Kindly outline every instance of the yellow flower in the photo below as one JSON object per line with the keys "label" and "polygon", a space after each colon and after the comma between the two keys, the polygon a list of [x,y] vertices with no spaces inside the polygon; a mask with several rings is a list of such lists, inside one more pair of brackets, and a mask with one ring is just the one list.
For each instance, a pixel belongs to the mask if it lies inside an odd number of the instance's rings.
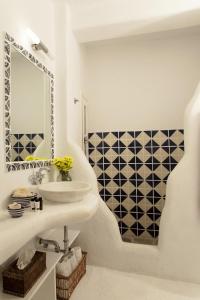
{"label": "yellow flower", "polygon": [[37,157],[33,156],[29,155],[31,156],[28,156],[24,159],[27,161],[32,161],[43,160],[47,160],[47,158]]}
{"label": "yellow flower", "polygon": [[63,157],[57,157],[52,160],[52,164],[56,166],[60,172],[64,172],[64,173],[69,171],[72,167],[73,163],[73,158],[69,156],[65,156]]}

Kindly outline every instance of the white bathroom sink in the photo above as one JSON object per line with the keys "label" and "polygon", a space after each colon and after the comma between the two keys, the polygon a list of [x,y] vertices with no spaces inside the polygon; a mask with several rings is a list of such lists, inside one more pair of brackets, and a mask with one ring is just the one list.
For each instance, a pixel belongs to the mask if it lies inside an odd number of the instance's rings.
{"label": "white bathroom sink", "polygon": [[61,182],[51,182],[43,184],[39,186],[39,192],[43,198],[50,201],[59,202],[66,202],[64,203],[81,201],[84,195],[85,196],[91,189],[91,185],[85,182],[79,181],[63,181]]}

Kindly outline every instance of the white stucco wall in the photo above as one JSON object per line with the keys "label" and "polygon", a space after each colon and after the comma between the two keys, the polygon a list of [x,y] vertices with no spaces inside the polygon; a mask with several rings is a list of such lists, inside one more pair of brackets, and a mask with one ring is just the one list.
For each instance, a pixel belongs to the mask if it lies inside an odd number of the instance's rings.
{"label": "white stucco wall", "polygon": [[[0,26],[1,30],[0,41],[0,102],[0,112],[2,116],[0,119],[0,132],[4,132],[3,114],[4,100],[4,91],[3,46],[4,30],[14,37],[16,41],[32,53],[55,74],[55,131],[55,141],[56,155],[63,155],[67,153],[67,100],[67,86],[66,63],[67,57],[71,44],[66,46],[66,40],[70,31],[67,27],[67,18],[68,8],[65,1],[59,1],[43,0],[42,2],[38,0],[33,1],[29,0],[28,1],[22,0],[18,1],[8,0],[2,0],[0,3]],[[5,166],[4,139],[4,134],[0,135],[0,180],[2,184],[1,189],[1,196],[0,207],[5,205],[8,197],[13,189],[23,186],[29,186],[28,177],[32,172],[32,170],[19,171],[15,172],[7,173]],[[37,34],[49,49],[51,53],[51,58],[41,52],[34,52],[31,48],[30,41],[26,31],[27,27]],[[75,134],[77,123],[76,116],[71,118],[69,122],[70,128],[74,128],[73,134]],[[71,62],[70,70],[74,69],[75,57],[73,63]],[[71,115],[68,108],[69,116],[73,116]],[[76,90],[79,90],[78,85]]]}
{"label": "white stucco wall", "polygon": [[151,36],[139,39],[129,38],[86,44],[85,49],[85,60],[83,80],[83,93],[88,101],[88,124],[90,132],[97,131],[164,129],[183,128],[183,121],[184,111],[187,104],[192,95],[200,77],[200,61],[199,57],[200,49],[200,34],[189,35],[182,32],[179,34],[170,35],[159,37]]}
{"label": "white stucco wall", "polygon": [[[67,81],[67,100],[68,102],[67,133],[69,139],[73,139],[77,144],[81,146],[82,132],[82,122],[81,118],[82,106],[81,81],[81,61],[82,59],[81,54],[82,52],[80,44],[77,41],[72,31],[70,10],[68,10],[67,23]],[[78,102],[74,103],[74,99],[78,99]]]}
{"label": "white stucco wall", "polygon": [[[18,43],[23,45],[27,50],[32,51],[26,32],[27,27],[31,28],[47,45],[54,54],[55,45],[54,32],[54,16],[53,7],[48,0],[40,1],[30,1],[20,0],[20,1],[4,0],[0,1],[0,26],[1,30],[0,41],[0,93],[0,112],[1,116],[0,121],[0,129],[1,133],[4,132],[3,114],[4,100],[4,92],[3,45],[3,40],[4,36],[2,32],[7,31],[12,36],[13,36]],[[32,171],[28,170],[8,173],[5,169],[4,137],[3,133],[0,136],[0,167],[1,197],[0,206],[4,204],[7,198],[13,189],[18,187],[28,185],[28,176]],[[39,60],[43,62],[48,68],[54,72],[55,66],[55,62],[51,60],[46,56],[41,53],[35,53]],[[44,15],[45,17],[45,23],[44,20]]]}
{"label": "white stucco wall", "polygon": [[[161,219],[159,239],[158,246],[144,245],[140,244],[126,243],[122,241],[118,227],[117,220],[103,201],[99,198],[99,209],[92,219],[75,227],[81,229],[81,233],[76,243],[87,251],[89,264],[102,266],[129,272],[134,272],[177,280],[200,283],[199,259],[200,243],[200,237],[199,233],[200,229],[199,194],[199,152],[200,142],[199,138],[200,126],[200,86],[199,86],[186,109],[184,121],[185,131],[185,155],[181,161],[169,176],[164,210]],[[82,154],[73,146],[71,150],[74,156],[79,158],[80,167],[74,171],[74,175],[91,183],[94,189],[96,186],[96,178],[90,167],[86,162]]]}

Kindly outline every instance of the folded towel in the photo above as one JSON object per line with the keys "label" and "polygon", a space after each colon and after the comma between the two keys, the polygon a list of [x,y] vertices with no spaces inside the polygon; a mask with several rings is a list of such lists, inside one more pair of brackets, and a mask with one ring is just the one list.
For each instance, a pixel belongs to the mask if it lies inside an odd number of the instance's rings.
{"label": "folded towel", "polygon": [[67,277],[70,276],[71,272],[72,274],[72,268],[70,259],[67,258],[67,259],[60,263],[60,262],[57,264],[56,269],[57,274],[60,275]]}
{"label": "folded towel", "polygon": [[26,188],[20,188],[16,189],[13,193],[12,196],[17,197],[31,197],[32,195],[32,193]]}
{"label": "folded towel", "polygon": [[75,248],[71,248],[73,249],[71,250],[74,255],[75,255],[77,262],[78,263],[81,261],[82,257],[82,251],[80,247],[73,247]]}
{"label": "folded towel", "polygon": [[72,272],[75,270],[78,265],[78,262],[74,253],[72,253],[71,257],[69,259],[71,264]]}

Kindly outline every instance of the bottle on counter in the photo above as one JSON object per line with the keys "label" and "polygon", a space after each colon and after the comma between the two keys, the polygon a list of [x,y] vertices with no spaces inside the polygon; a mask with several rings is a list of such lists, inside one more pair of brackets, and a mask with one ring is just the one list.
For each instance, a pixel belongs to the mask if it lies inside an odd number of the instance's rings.
{"label": "bottle on counter", "polygon": [[39,201],[40,205],[39,203],[40,206],[40,210],[43,210],[43,200],[41,196],[38,197]]}
{"label": "bottle on counter", "polygon": [[34,211],[43,210],[43,200],[41,196],[40,195],[36,195],[32,200],[31,198],[31,209]]}
{"label": "bottle on counter", "polygon": [[35,200],[35,208],[36,212],[38,210],[40,210],[40,203],[39,198],[38,196]]}
{"label": "bottle on counter", "polygon": [[37,197],[35,197],[31,199],[31,210],[35,211],[35,201]]}

